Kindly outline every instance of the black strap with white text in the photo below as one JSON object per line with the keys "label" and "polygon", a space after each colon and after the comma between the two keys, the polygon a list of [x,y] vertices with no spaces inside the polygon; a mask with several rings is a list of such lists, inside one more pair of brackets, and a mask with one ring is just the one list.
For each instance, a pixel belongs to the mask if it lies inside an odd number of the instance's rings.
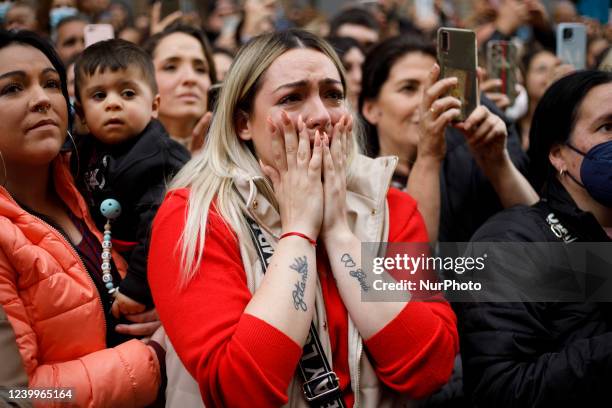
{"label": "black strap with white text", "polygon": [[[310,406],[324,408],[345,408],[345,406],[339,386],[339,380],[336,374],[332,371],[325,355],[315,327],[311,322],[309,333],[303,348],[303,352],[299,362],[299,371],[304,382],[302,387],[306,399]],[[274,251],[272,247],[267,241],[258,224],[247,215],[247,223],[261,263],[264,273],[268,266]]]}

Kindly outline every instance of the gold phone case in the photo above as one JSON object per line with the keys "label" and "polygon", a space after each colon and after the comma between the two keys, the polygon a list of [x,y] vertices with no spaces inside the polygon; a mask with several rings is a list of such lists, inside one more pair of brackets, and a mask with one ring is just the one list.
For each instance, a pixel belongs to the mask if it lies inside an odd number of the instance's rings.
{"label": "gold phone case", "polygon": [[474,31],[461,29],[441,27],[437,33],[437,49],[438,59],[441,69],[441,73],[440,78],[453,77],[458,77],[458,84],[448,93],[452,96],[460,100],[462,104],[461,114],[457,121],[464,121],[479,104],[479,96],[477,76],[477,58],[476,39]]}

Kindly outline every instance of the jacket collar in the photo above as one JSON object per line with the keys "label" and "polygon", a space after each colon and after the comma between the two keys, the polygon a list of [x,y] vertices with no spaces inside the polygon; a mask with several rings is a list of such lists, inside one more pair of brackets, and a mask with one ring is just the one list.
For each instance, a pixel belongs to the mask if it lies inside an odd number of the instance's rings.
{"label": "jacket collar", "polygon": [[[383,217],[385,208],[386,196],[397,161],[397,157],[382,157],[374,159],[359,154],[354,159],[353,167],[354,171],[347,180],[347,207],[350,226],[353,231],[360,230],[364,235],[361,239],[367,239],[369,235],[374,242],[378,232],[367,226],[380,224],[372,220],[364,219],[364,217]],[[240,169],[235,169],[233,176],[233,180],[238,192],[244,200],[248,214],[265,230],[278,240],[281,230],[281,223],[280,216],[273,204],[269,202],[259,190],[257,186],[264,181],[264,177],[257,175],[251,175]]]}
{"label": "jacket collar", "polygon": [[542,200],[560,219],[565,227],[574,235],[578,236],[580,241],[601,242],[609,241],[609,238],[592,213],[581,210],[564,187],[555,177],[551,177],[547,182],[542,191]]}

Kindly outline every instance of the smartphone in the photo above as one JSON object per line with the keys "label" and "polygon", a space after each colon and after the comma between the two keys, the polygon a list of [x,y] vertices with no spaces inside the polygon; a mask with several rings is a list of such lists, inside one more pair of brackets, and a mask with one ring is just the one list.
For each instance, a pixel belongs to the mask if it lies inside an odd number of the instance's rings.
{"label": "smartphone", "polygon": [[222,82],[218,82],[218,83],[212,85],[209,89],[207,93],[207,111],[214,112],[215,109],[217,104],[219,95],[222,88]]}
{"label": "smartphone", "polygon": [[486,58],[489,77],[502,80],[502,85],[501,92],[508,96],[511,105],[514,104],[517,95],[516,84],[517,86],[516,69],[518,65],[518,51],[517,46],[513,43],[508,41],[492,40],[487,43],[487,49]]}
{"label": "smartphone", "polygon": [[556,55],[564,64],[571,64],[574,68],[578,70],[586,68],[586,54],[587,38],[585,25],[578,23],[561,23],[557,26],[556,35]]}
{"label": "smartphone", "polygon": [[179,11],[181,8],[180,0],[161,0],[161,8],[160,19],[162,20],[170,14],[171,14],[176,11]]}
{"label": "smartphone", "polygon": [[93,44],[97,42],[103,41],[114,38],[114,30],[112,25],[108,24],[89,24],[84,27],[84,37],[85,47],[88,47]]}
{"label": "smartphone", "polygon": [[477,71],[477,49],[475,32],[471,30],[443,27],[438,29],[437,34],[437,51],[438,59],[441,70],[440,78],[454,77],[458,77],[458,83],[448,94],[460,100],[462,105],[460,116],[455,120],[460,122],[465,120],[479,104],[479,97]]}

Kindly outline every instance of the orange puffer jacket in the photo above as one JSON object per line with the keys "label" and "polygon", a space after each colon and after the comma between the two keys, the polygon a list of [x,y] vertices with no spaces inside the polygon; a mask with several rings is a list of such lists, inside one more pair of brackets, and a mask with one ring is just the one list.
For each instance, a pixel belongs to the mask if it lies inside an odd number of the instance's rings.
{"label": "orange puffer jacket", "polygon": [[[60,233],[38,218],[23,210],[4,188],[0,187],[0,303],[4,308],[14,329],[18,345],[29,380],[30,387],[73,387],[73,406],[86,407],[142,407],[154,401],[160,384],[159,364],[151,349],[139,340],[131,340],[113,348],[106,348],[105,318],[97,289],[76,252]],[[101,241],[102,236],[96,229],[83,199],[76,189],[64,159],[58,156],[53,165],[55,184],[58,193],[68,207],[76,216],[85,220],[87,225]],[[126,264],[117,254],[113,255],[122,276],[125,276]]]}

